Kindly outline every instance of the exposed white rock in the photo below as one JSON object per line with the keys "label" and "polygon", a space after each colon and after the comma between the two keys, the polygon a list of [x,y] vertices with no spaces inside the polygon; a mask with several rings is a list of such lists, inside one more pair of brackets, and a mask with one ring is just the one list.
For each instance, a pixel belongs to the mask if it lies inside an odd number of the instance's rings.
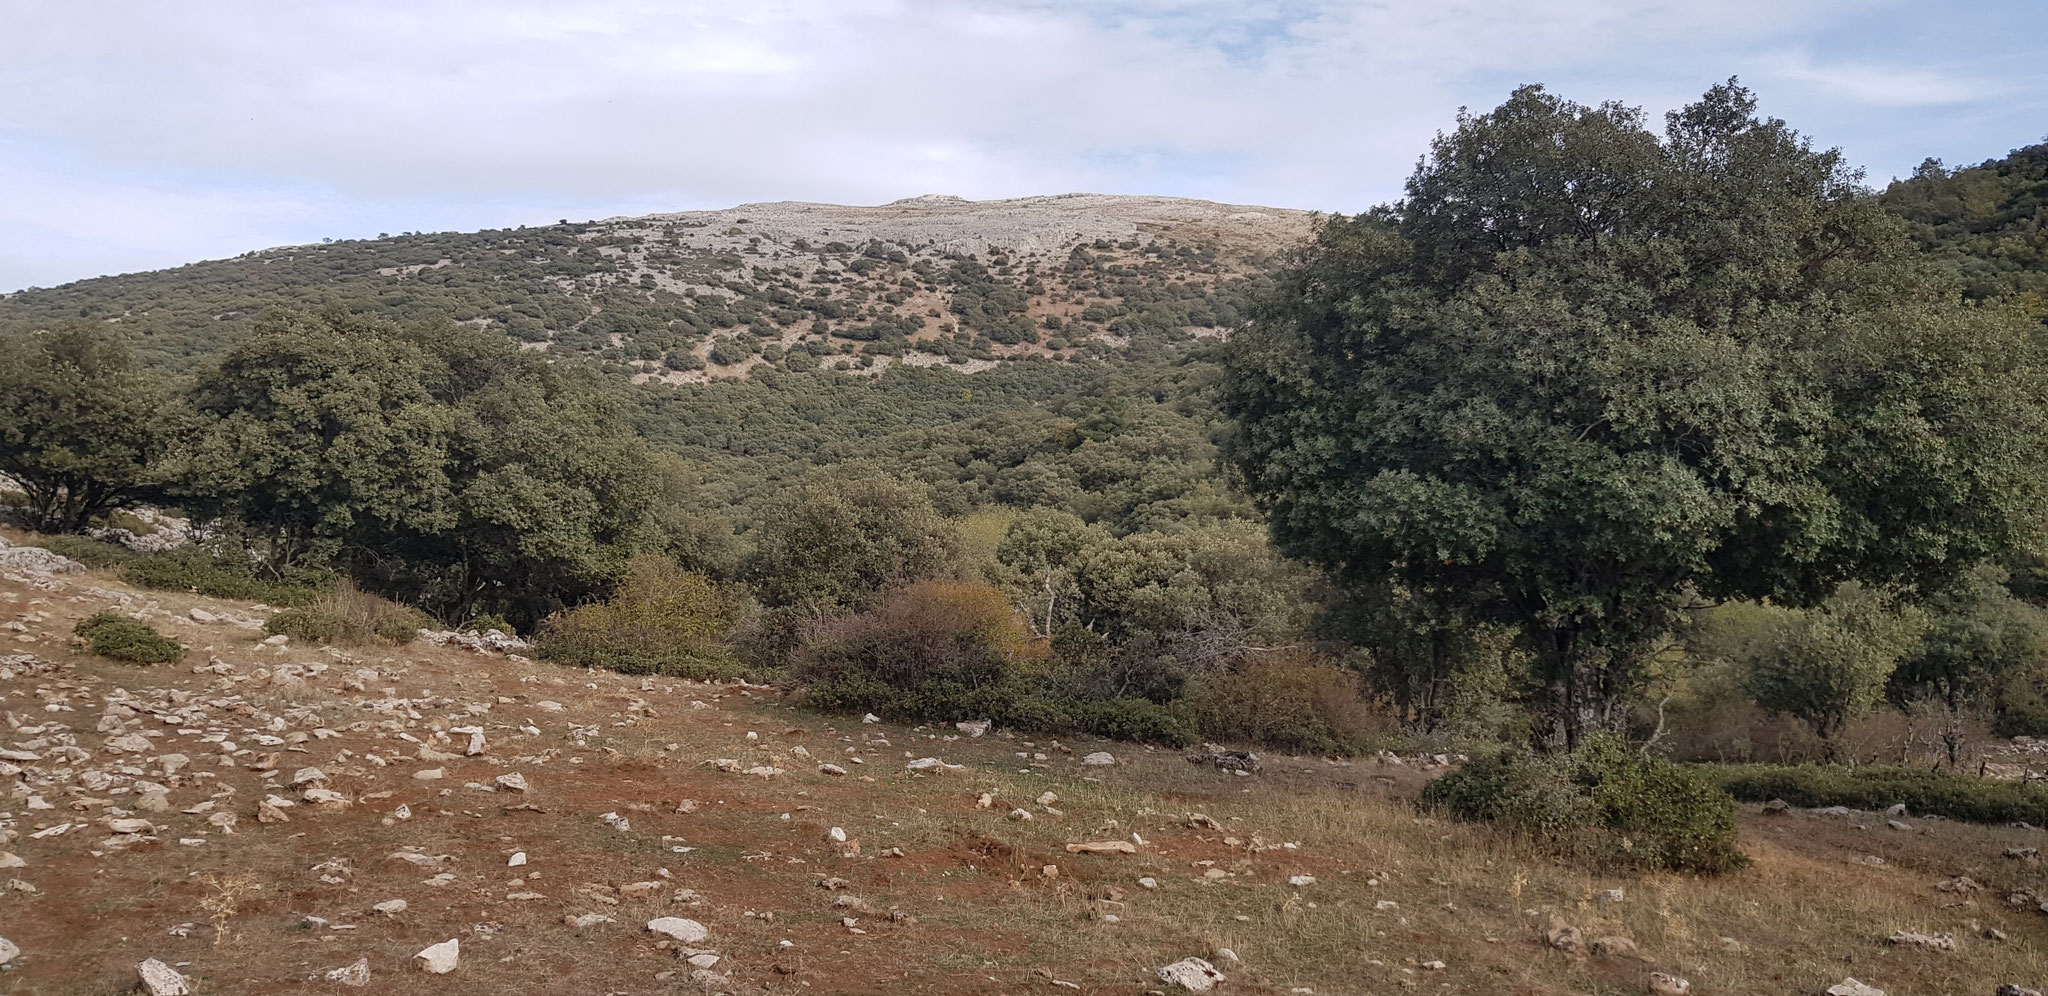
{"label": "exposed white rock", "polygon": [[409,904],[405,899],[392,899],[373,904],[372,909],[377,913],[387,915],[393,915],[407,911]]}
{"label": "exposed white rock", "polygon": [[455,970],[459,962],[460,948],[459,939],[452,939],[432,945],[415,954],[415,963],[424,971],[434,974],[446,974]]}
{"label": "exposed white rock", "polygon": [[368,957],[363,957],[355,963],[328,971],[324,976],[328,980],[345,986],[361,988],[368,985],[370,980],[370,971]]}
{"label": "exposed white rock", "polygon": [[1108,766],[1118,764],[1117,759],[1111,754],[1107,752],[1095,752],[1084,756],[1081,760],[1082,765],[1097,766]]}
{"label": "exposed white rock", "polygon": [[664,935],[683,944],[697,944],[708,938],[708,929],[696,921],[687,918],[671,917],[660,917],[649,921],[645,927],[648,931]]}
{"label": "exposed white rock", "polygon": [[4,937],[0,937],[0,965],[4,965],[20,955],[21,951],[19,947]]}
{"label": "exposed white rock", "polygon": [[529,790],[529,784],[520,772],[511,772],[497,776],[494,780],[495,784],[503,789],[520,792],[525,792]]}
{"label": "exposed white rock", "polygon": [[1825,996],[1886,996],[1885,991],[1861,982],[1853,977],[1849,977],[1825,990]]}
{"label": "exposed white rock", "polygon": [[1225,977],[1209,962],[1200,958],[1188,958],[1156,970],[1158,981],[1193,992],[1210,992],[1218,984],[1225,981]]}
{"label": "exposed white rock", "polygon": [[141,987],[152,996],[188,996],[191,992],[188,980],[168,965],[155,958],[149,958],[137,966]]}

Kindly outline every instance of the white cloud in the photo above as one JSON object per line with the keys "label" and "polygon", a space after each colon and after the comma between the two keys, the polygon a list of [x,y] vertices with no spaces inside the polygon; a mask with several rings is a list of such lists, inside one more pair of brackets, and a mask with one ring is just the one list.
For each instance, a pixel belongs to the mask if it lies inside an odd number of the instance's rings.
{"label": "white cloud", "polygon": [[[465,228],[783,198],[873,203],[928,191],[983,197],[1082,190],[1165,193],[1351,211],[1393,195],[1425,143],[1459,105],[1490,106],[1515,83],[1544,80],[1578,99],[1622,98],[1662,109],[1735,72],[1763,88],[1767,108],[1802,125],[1809,108],[1970,98],[1939,65],[1893,74],[1877,56],[1823,63],[1786,58],[1870,12],[1859,0],[1385,0],[1137,0],[992,3],[927,0],[750,0],[746,3],[361,1],[343,6],[133,1],[83,6],[17,4],[0,39],[0,172],[15,203],[0,210],[0,287],[230,253],[271,243],[414,229]],[[1774,101],[1773,82],[1797,91],[1799,116]]]}

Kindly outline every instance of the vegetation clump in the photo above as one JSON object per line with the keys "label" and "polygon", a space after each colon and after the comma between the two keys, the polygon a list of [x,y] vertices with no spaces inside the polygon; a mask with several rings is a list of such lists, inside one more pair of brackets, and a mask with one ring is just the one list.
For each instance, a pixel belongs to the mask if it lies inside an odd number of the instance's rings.
{"label": "vegetation clump", "polygon": [[1700,776],[1714,780],[1737,800],[1763,802],[1778,799],[1803,807],[1843,806],[1873,812],[1903,803],[1911,813],[1988,824],[2025,823],[2048,826],[2048,794],[2024,784],[1914,767],[1890,765],[1746,765],[1697,765]]}
{"label": "vegetation clump", "polygon": [[401,645],[412,641],[432,620],[417,610],[362,591],[349,582],[343,582],[302,607],[283,609],[273,614],[265,623],[266,631],[309,643],[347,645],[368,643],[374,640]]}
{"label": "vegetation clump", "polygon": [[292,571],[277,579],[260,576],[253,564],[221,557],[205,547],[193,545],[134,559],[121,566],[120,575],[124,582],[145,588],[189,592],[213,597],[264,603],[273,606],[301,606],[314,601],[331,581],[333,576],[311,571]]}
{"label": "vegetation clump", "polygon": [[183,657],[185,649],[175,641],[161,635],[151,626],[111,611],[101,611],[80,621],[74,628],[74,634],[87,640],[93,654],[135,664],[175,663]]}
{"label": "vegetation clump", "polygon": [[563,612],[544,621],[536,638],[538,657],[572,666],[599,667],[631,674],[654,674],[702,680],[717,680],[754,675],[734,654],[726,640],[749,608],[741,595],[701,574],[685,570],[667,558],[642,556],[629,563],[612,598]]}
{"label": "vegetation clump", "polygon": [[1676,871],[1715,874],[1739,869],[1749,863],[1738,847],[1735,803],[1711,778],[1688,767],[1640,755],[1609,734],[1587,735],[1572,751],[1547,753],[1516,747],[1473,761],[1431,782],[1423,791],[1423,803],[1461,818],[1489,822],[1533,838],[1584,859]]}

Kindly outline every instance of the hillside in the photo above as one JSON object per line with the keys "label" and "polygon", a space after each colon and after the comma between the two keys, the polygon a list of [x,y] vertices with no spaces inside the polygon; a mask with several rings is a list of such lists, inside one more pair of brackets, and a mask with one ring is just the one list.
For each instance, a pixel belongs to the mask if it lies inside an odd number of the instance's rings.
{"label": "hillside", "polygon": [[1908,179],[1891,184],[1882,197],[1887,208],[1908,223],[1919,246],[1942,259],[1956,273],[1967,295],[1978,300],[2021,296],[2048,322],[2048,142],[2015,150],[2006,157],[1967,167],[1950,168],[1930,159]]}
{"label": "hillside", "polygon": [[[1483,827],[1422,818],[1411,801],[1441,763],[1425,757],[1338,760],[1272,755],[1246,776],[1133,745],[834,718],[787,708],[770,689],[593,672],[425,643],[344,648],[259,641],[263,606],[129,587],[106,573],[58,570],[27,556],[0,564],[10,650],[0,658],[0,762],[17,789],[0,821],[0,948],[15,948],[0,989],[49,995],[129,991],[146,958],[177,972],[200,994],[369,990],[390,993],[1140,993],[1165,990],[1156,971],[1191,956],[1213,961],[1233,994],[1644,992],[1657,972],[1688,979],[1694,994],[1816,993],[1850,975],[1894,993],[1989,994],[2000,982],[2039,979],[2048,919],[2007,905],[2009,892],[2044,888],[2038,863],[2001,859],[2003,849],[2042,847],[2042,831],[1847,812],[1743,813],[1750,871],[1717,879],[1585,870]],[[69,635],[75,620],[105,608],[146,620],[190,647],[180,663],[141,668],[84,654]],[[449,975],[421,972],[415,954],[454,939],[460,952]],[[1950,952],[1886,941],[1896,930],[1954,938]]]}
{"label": "hillside", "polygon": [[1103,357],[1236,322],[1251,278],[1309,231],[1310,214],[1172,198],[1077,194],[980,202],[930,195],[870,208],[782,202],[725,209],[471,233],[427,233],[269,249],[169,270],[102,278],[0,296],[0,333],[87,319],[120,325],[146,362],[172,370],[199,366],[270,307],[332,308],[404,321],[448,318],[496,329],[534,349],[594,358],[635,381],[695,382],[768,368],[798,371],[820,367],[877,372],[895,364],[945,365],[972,373],[1026,355]]}

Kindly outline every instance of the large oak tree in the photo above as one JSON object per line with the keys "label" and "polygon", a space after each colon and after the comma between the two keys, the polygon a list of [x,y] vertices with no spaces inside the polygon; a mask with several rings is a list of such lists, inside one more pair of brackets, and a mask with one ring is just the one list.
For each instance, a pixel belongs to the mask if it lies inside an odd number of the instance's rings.
{"label": "large oak tree", "polygon": [[1660,137],[1632,107],[1575,105],[1532,85],[1436,139],[1396,204],[1326,222],[1285,275],[1272,306],[1231,342],[1224,404],[1238,425],[1230,453],[1284,549],[1363,586],[1396,583],[1468,615],[1512,624],[1534,654],[1558,725],[1570,738],[1610,718],[1684,593],[1813,603],[1847,580],[1930,589],[1999,550],[2038,544],[2048,470],[2041,328],[2018,311],[1966,304],[1927,269],[1836,151],[1819,151],[1781,121],[1757,117],[1752,95],[1732,81],[1668,117]]}

